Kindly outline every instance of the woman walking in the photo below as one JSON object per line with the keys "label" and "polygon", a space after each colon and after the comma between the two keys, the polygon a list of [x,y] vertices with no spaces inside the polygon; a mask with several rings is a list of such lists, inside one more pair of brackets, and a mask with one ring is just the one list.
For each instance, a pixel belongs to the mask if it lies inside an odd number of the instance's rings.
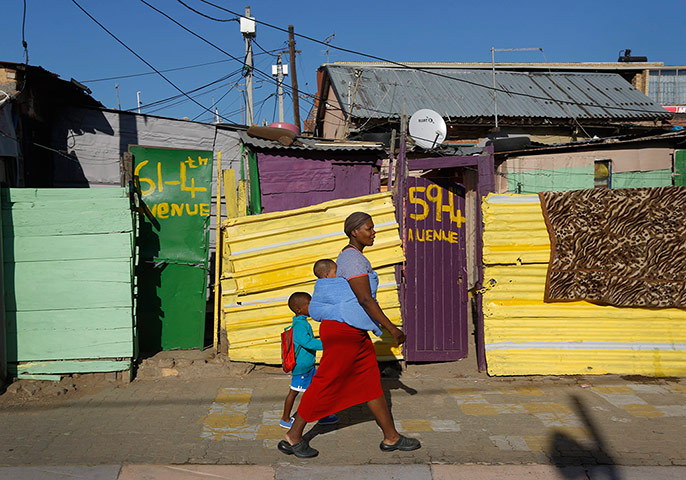
{"label": "woman walking", "polygon": [[[366,402],[383,433],[380,449],[384,451],[408,451],[420,448],[420,442],[416,439],[403,436],[396,429],[381,387],[380,374],[373,345],[367,331],[334,320],[322,320],[319,333],[323,344],[322,360],[310,386],[304,394],[291,429],[286,434],[286,440],[282,440],[278,445],[279,450],[287,454],[293,454],[300,458],[309,458],[318,455],[318,451],[311,447],[303,435],[306,424],[361,403]],[[337,276],[345,278],[349,283],[360,304],[371,318],[387,330],[400,346],[407,337],[401,330],[394,326],[379,306],[374,297],[378,284],[378,276],[363,253],[364,248],[373,245],[375,236],[374,226],[371,216],[363,212],[355,212],[345,220],[344,229],[350,243],[342,250],[337,259]]]}

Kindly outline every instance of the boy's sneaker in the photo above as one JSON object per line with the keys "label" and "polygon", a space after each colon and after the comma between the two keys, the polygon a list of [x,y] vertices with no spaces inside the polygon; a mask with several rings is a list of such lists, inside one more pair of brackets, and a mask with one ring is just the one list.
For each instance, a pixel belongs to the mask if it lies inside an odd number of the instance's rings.
{"label": "boy's sneaker", "polygon": [[330,415],[328,416],[323,418],[318,421],[318,424],[323,425],[330,425],[335,424],[339,422],[339,418],[335,415]]}
{"label": "boy's sneaker", "polygon": [[279,424],[282,428],[289,429],[292,427],[294,421],[294,417],[291,417],[289,421],[284,421],[282,418],[279,423]]}

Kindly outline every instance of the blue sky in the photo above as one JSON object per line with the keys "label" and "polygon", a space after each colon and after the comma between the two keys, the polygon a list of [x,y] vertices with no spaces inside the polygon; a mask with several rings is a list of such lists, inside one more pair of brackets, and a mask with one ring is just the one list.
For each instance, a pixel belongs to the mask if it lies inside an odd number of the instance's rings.
{"label": "blue sky", "polygon": [[[292,23],[296,32],[322,41],[333,33],[332,45],[400,62],[431,61],[490,62],[490,48],[543,48],[541,52],[498,52],[495,61],[601,62],[616,61],[620,50],[631,49],[632,53],[668,65],[684,65],[685,1],[674,1],[663,4],[630,0],[516,1],[357,1],[337,2],[249,0],[242,2],[211,0],[214,4],[241,14],[249,4],[256,19],[286,29]],[[136,109],[136,92],[140,91],[144,106],[179,95],[179,91],[157,74],[114,79],[110,77],[151,73],[151,69],[87,17],[71,0],[26,0],[25,38],[28,44],[29,63],[50,70],[68,81],[71,77],[89,86],[95,98],[109,108],[118,108],[115,84],[119,84],[119,100],[123,109]],[[187,32],[139,0],[76,0],[80,5],[142,58],[160,71],[191,67],[162,73],[185,93],[217,81],[197,92],[196,102],[211,108],[213,96],[220,114],[231,122],[242,123],[241,64]],[[288,34],[258,23],[254,66],[268,75],[255,74],[255,121],[277,121],[276,87],[270,72],[276,57],[263,51],[287,50]],[[237,22],[217,22],[196,14],[177,0],[145,0],[191,30],[241,60],[246,48]],[[24,62],[22,39],[23,0],[4,0],[0,36],[0,61]],[[314,94],[316,90],[316,67],[326,62],[325,46],[296,37],[298,80],[301,91]],[[141,109],[144,113],[212,122],[212,116],[201,107],[184,98]],[[220,20],[236,17],[199,0],[182,0],[187,6]],[[329,61],[370,61],[366,57],[329,49]],[[311,101],[304,97],[300,102],[302,119],[311,108]],[[285,98],[286,120],[292,120],[292,102]]]}

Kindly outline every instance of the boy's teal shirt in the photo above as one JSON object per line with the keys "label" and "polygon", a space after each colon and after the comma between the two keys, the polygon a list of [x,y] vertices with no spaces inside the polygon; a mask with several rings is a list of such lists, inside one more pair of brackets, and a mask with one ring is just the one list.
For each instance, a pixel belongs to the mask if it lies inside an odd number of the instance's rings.
{"label": "boy's teal shirt", "polygon": [[303,315],[293,316],[293,321],[292,326],[294,347],[297,353],[296,360],[296,365],[291,375],[301,375],[308,372],[314,367],[316,359],[316,351],[323,349],[321,340],[315,338],[311,326],[308,321],[306,316]]}

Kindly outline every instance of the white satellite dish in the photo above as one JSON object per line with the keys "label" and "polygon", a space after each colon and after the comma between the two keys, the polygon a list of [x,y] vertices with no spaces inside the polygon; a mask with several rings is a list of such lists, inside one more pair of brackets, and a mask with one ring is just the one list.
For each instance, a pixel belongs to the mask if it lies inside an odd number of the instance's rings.
{"label": "white satellite dish", "polygon": [[409,122],[409,134],[417,145],[426,149],[431,149],[441,144],[445,140],[447,132],[447,127],[445,122],[441,116],[436,112],[430,109],[420,109],[411,116]]}

